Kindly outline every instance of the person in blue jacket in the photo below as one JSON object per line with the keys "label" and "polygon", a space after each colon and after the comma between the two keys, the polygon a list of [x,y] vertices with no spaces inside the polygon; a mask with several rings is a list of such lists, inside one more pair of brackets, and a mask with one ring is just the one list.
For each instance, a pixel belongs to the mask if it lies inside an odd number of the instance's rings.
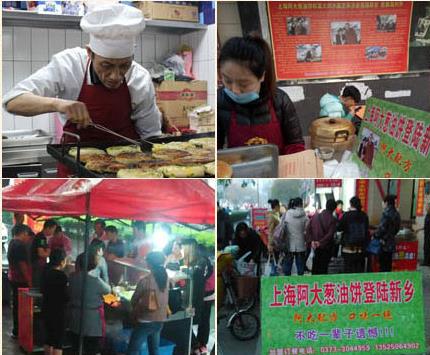
{"label": "person in blue jacket", "polygon": [[353,122],[356,128],[357,133],[360,126],[361,120],[357,118],[356,113],[360,108],[359,104],[361,100],[361,95],[359,90],[354,86],[345,86],[340,97],[336,96],[332,94],[327,93],[321,97],[320,102],[320,117],[324,117],[343,118],[347,119]]}

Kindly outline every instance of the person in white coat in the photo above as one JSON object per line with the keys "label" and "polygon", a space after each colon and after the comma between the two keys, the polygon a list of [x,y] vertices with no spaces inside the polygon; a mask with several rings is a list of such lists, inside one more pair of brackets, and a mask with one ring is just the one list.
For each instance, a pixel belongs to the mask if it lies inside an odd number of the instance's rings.
{"label": "person in white coat", "polygon": [[[116,132],[133,139],[145,138],[161,135],[161,114],[156,105],[155,91],[149,72],[133,60],[136,38],[144,29],[145,23],[141,10],[122,4],[102,5],[85,15],[81,21],[81,28],[90,35],[90,41],[85,49],[78,47],[65,50],[54,55],[50,63],[19,83],[3,97],[3,106],[10,113],[28,117],[53,112],[60,112],[64,131],[79,134],[82,141],[116,141],[115,137],[91,127],[90,122],[102,125]],[[71,137],[65,136],[67,142],[73,141]],[[60,175],[68,175],[67,171],[63,170]]]}
{"label": "person in white coat", "polygon": [[306,245],[305,242],[305,233],[309,220],[303,208],[303,200],[299,198],[292,199],[291,208],[287,210],[285,218],[289,249],[286,253],[286,256],[283,265],[283,273],[288,276],[291,275],[292,266],[295,259],[298,275],[304,275]]}

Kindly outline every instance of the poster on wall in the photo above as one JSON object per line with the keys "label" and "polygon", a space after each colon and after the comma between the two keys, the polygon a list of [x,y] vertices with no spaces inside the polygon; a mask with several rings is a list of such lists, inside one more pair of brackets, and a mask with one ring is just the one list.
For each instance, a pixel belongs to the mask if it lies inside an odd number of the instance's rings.
{"label": "poster on wall", "polygon": [[293,354],[320,354],[324,353],[373,354],[385,353],[394,354],[414,354],[426,352],[424,329],[422,277],[420,272],[393,272],[381,273],[322,275],[309,277],[263,277],[261,285],[262,339],[262,355]]}
{"label": "poster on wall", "polygon": [[315,187],[318,188],[331,188],[342,187],[342,179],[315,179]]}
{"label": "poster on wall", "polygon": [[367,213],[368,211],[368,202],[369,180],[367,179],[357,179],[356,182],[356,196],[360,199],[363,211]]}
{"label": "poster on wall", "polygon": [[425,208],[424,209],[425,197],[425,180],[421,180],[418,180],[418,184],[416,200],[416,216],[424,216],[424,212]]}
{"label": "poster on wall", "polygon": [[366,102],[366,111],[353,149],[355,154],[353,158],[369,177],[385,177],[414,178],[430,176],[430,166],[428,162],[430,150],[430,113],[411,108],[394,103],[370,97]]}
{"label": "poster on wall", "polygon": [[408,71],[408,55],[412,2],[401,1],[383,2],[359,2],[339,1],[321,2],[317,1],[309,2],[283,2],[273,1],[268,3],[268,11],[277,81],[284,80],[309,78],[321,78],[372,74],[399,73]]}

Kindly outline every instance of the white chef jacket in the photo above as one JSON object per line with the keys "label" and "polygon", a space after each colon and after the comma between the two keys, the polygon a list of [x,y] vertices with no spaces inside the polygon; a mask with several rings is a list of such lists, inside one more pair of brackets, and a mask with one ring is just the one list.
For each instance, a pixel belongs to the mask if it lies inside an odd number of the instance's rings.
{"label": "white chef jacket", "polygon": [[[88,57],[87,51],[79,47],[70,49],[67,49],[54,55],[50,63],[19,83],[3,97],[3,105],[6,110],[6,104],[12,99],[25,93],[32,93],[39,96],[48,97],[57,97],[63,99],[76,101],[80,93],[84,78],[86,75],[87,84],[92,85],[89,70],[85,73],[87,65]],[[149,72],[135,61],[133,61],[132,66],[126,74],[125,79],[127,83],[131,98],[132,111],[131,118],[134,122],[136,131],[142,139],[161,134],[161,115],[156,103],[154,87]],[[61,113],[61,118],[63,125],[66,123],[66,116]]]}

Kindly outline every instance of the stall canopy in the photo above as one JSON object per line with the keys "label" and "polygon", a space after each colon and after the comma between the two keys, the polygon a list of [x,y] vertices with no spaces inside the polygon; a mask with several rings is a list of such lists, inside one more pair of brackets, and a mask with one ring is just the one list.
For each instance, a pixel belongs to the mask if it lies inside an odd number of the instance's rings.
{"label": "stall canopy", "polygon": [[179,179],[169,180],[157,180],[141,179],[137,180],[111,179],[25,179],[16,184],[3,189],[3,210],[37,215],[79,216],[88,214],[93,217],[140,220],[158,222],[172,222],[202,224],[214,224],[215,211],[214,202],[214,190],[201,180],[183,180]]}

